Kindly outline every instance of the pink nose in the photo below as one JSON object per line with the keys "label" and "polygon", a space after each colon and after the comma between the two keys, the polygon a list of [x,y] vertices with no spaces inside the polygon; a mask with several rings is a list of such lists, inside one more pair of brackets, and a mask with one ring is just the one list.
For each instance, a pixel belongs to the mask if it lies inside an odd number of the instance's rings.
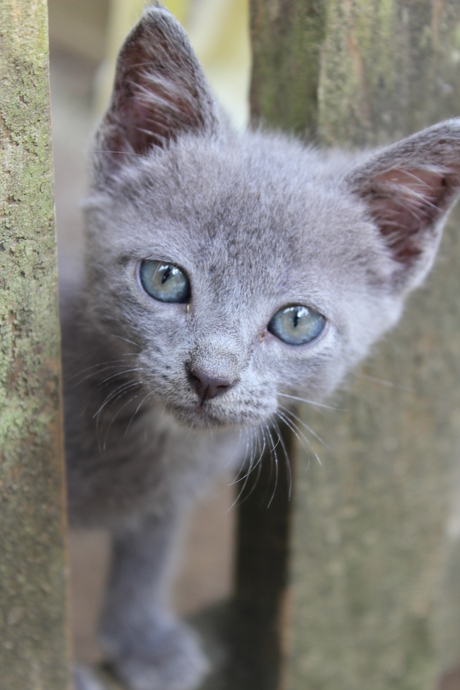
{"label": "pink nose", "polygon": [[234,382],[222,377],[211,376],[199,368],[192,369],[188,369],[188,374],[191,385],[199,397],[202,403],[223,394],[234,385]]}

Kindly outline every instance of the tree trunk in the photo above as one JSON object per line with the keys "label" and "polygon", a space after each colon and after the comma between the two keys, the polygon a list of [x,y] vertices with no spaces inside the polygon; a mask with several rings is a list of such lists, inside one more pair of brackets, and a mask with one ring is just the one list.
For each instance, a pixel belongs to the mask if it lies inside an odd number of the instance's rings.
{"label": "tree trunk", "polygon": [[49,104],[47,7],[45,0],[0,0],[0,97],[1,109],[0,180],[0,495],[2,500],[0,550],[0,687],[11,690],[64,690],[69,683],[65,601],[66,572],[63,551],[64,504],[61,420],[59,398],[59,332],[57,314],[56,265],[50,113]]}

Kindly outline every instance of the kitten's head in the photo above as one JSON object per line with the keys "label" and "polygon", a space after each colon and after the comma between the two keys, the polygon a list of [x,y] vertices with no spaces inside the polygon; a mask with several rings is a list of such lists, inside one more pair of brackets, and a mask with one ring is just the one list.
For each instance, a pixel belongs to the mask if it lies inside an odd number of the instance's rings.
{"label": "kitten's head", "polygon": [[153,397],[159,398],[180,421],[195,425],[257,424],[275,413],[280,395],[299,395],[318,401],[330,393],[352,365],[365,356],[373,342],[398,320],[406,294],[422,281],[434,260],[446,212],[453,203],[460,184],[460,120],[440,124],[379,152],[360,156],[319,153],[285,136],[253,131],[241,136],[233,133],[213,97],[184,31],[166,10],[156,6],[148,9],[125,43],[119,57],[113,98],[96,137],[93,184],[86,206],[88,250],[87,255],[89,301],[93,322],[103,340],[130,341],[136,354],[133,369]]}

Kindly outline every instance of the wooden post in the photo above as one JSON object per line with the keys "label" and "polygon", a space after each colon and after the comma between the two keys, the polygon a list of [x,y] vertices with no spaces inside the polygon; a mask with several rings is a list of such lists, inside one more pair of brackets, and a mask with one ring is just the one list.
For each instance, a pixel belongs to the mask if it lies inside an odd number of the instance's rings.
{"label": "wooden post", "polygon": [[1,510],[0,551],[0,687],[10,690],[64,690],[69,684],[67,636],[65,618],[65,588],[66,574],[63,550],[64,507],[62,438],[59,396],[59,333],[57,313],[56,266],[50,112],[49,105],[47,0],[0,0],[0,422],[0,488]]}
{"label": "wooden post", "polygon": [[[460,237],[458,209],[446,231],[437,264],[426,286],[411,299],[401,323],[376,350],[372,359],[354,376],[347,393],[337,399],[342,410],[328,412],[303,409],[300,416],[330,447],[316,447],[322,466],[297,449],[295,503],[290,557],[292,622],[288,630],[290,652],[283,685],[291,690],[430,690],[451,687],[459,672],[446,673],[460,660],[460,620],[450,613],[458,610],[459,554],[458,516],[452,515],[460,438]],[[255,117],[311,137],[323,145],[362,146],[389,143],[433,122],[460,114],[460,5],[452,0],[369,0],[251,0],[254,61],[251,103]],[[248,522],[240,530],[252,529]]]}
{"label": "wooden post", "polygon": [[[256,479],[249,482],[242,496],[238,519],[235,604],[238,620],[238,632],[234,655],[245,671],[237,678],[239,690],[278,690],[286,666],[287,640],[290,635],[288,604],[290,541],[293,503],[290,499],[290,485],[296,471],[297,443],[289,428],[281,426],[283,443],[278,445],[280,457],[276,490],[274,494],[273,453],[267,448]],[[251,35],[253,58],[251,93],[251,114],[255,124],[260,120],[308,138],[313,137],[317,129],[320,52],[325,23],[325,10],[323,4],[313,0],[267,2],[263,0],[251,0]],[[290,459],[290,469],[284,459],[284,447]]]}

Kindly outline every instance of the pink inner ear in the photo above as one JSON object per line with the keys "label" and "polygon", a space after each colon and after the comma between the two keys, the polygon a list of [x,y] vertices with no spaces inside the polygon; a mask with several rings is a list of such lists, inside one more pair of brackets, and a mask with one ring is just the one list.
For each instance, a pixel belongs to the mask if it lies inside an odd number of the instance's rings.
{"label": "pink inner ear", "polygon": [[145,154],[154,147],[163,147],[185,132],[198,132],[214,127],[214,117],[211,97],[199,65],[182,31],[172,21],[154,13],[144,16],[125,43],[118,58],[116,80],[111,104],[103,122],[100,132],[101,149],[106,152],[105,165],[117,169],[129,156]]}
{"label": "pink inner ear", "polygon": [[452,195],[449,175],[438,170],[395,168],[376,175],[366,191],[371,213],[393,254],[393,258],[402,263],[408,262],[423,252],[425,235],[446,209]]}
{"label": "pink inner ear", "polygon": [[133,97],[131,123],[136,132],[133,132],[133,147],[138,152],[144,152],[151,144],[162,145],[168,140],[174,139],[181,131],[192,130],[199,130],[203,125],[199,110],[193,102],[196,97],[191,88],[187,91],[182,91],[171,82],[163,84],[156,82],[146,75],[141,80]]}
{"label": "pink inner ear", "polygon": [[[118,88],[119,100],[118,120],[125,133],[127,141],[136,153],[144,153],[153,145],[161,146],[167,141],[175,138],[180,131],[198,129],[203,125],[196,89],[193,82],[193,69],[185,70],[185,66],[177,61],[177,56],[171,55],[169,46],[158,39],[152,44],[148,35],[131,50],[125,59],[122,84]],[[152,56],[152,47],[156,50]]]}
{"label": "pink inner ear", "polygon": [[135,152],[139,154],[145,153],[152,145],[161,146],[169,140],[174,139],[181,130],[187,129],[187,125],[198,128],[199,123],[190,105],[185,98],[178,95],[174,97],[172,88],[169,90],[161,84],[150,84],[148,88],[138,82],[133,88],[133,93],[125,96],[120,106],[118,118],[126,140]]}

